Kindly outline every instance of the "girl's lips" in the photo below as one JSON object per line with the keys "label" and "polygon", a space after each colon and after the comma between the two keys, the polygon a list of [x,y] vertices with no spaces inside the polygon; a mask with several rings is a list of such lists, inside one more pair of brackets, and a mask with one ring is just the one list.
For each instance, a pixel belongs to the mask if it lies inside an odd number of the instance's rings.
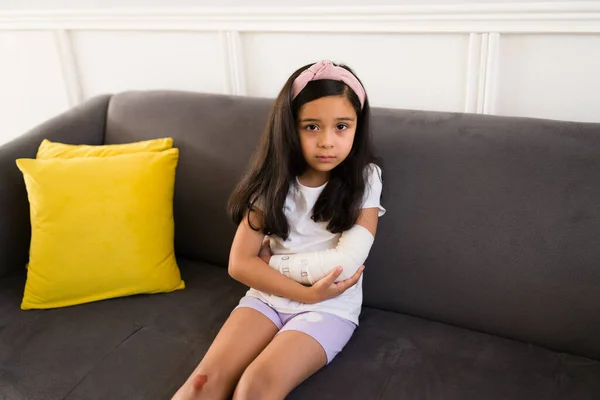
{"label": "girl's lips", "polygon": [[315,158],[321,162],[330,162],[334,160],[335,160],[336,157],[332,156],[318,156]]}

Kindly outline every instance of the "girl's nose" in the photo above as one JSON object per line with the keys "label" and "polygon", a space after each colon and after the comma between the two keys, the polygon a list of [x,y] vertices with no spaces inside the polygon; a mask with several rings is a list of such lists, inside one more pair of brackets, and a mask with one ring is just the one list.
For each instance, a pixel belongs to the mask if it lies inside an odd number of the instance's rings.
{"label": "girl's nose", "polygon": [[320,136],[319,134],[319,139],[318,143],[317,143],[319,147],[329,149],[333,147],[333,133],[328,130],[324,130]]}

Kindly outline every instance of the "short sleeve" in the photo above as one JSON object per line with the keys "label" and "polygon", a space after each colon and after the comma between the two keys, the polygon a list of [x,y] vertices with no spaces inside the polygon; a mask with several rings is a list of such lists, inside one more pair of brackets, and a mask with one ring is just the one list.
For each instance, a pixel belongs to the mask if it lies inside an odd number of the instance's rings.
{"label": "short sleeve", "polygon": [[378,208],[378,217],[384,216],[386,209],[382,207],[380,202],[382,190],[382,183],[381,170],[376,164],[371,164],[367,166],[368,180],[365,187],[365,192],[363,198],[363,203],[360,209],[371,208]]}

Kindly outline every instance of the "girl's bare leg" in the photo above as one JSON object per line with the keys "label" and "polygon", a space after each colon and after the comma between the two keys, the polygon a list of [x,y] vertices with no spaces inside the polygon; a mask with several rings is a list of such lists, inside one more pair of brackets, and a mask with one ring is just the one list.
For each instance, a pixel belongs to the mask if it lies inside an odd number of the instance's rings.
{"label": "girl's bare leg", "polygon": [[230,397],[237,383],[247,366],[266,348],[278,331],[277,327],[271,320],[261,313],[251,308],[242,307],[234,310],[221,329],[205,356],[185,383],[177,392],[172,400],[178,400],[225,399]]}
{"label": "girl's bare leg", "polygon": [[327,356],[321,345],[310,336],[302,332],[289,330],[277,335],[265,349],[248,367],[244,372],[235,390],[234,400],[280,400],[285,398],[289,392],[328,363]]}

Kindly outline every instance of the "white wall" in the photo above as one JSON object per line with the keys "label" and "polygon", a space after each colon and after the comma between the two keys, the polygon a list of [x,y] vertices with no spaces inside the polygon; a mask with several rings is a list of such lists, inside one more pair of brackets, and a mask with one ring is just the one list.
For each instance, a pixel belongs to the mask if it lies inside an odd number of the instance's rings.
{"label": "white wall", "polygon": [[[289,74],[299,66],[324,58],[349,64],[364,82],[373,106],[525,116],[568,120],[600,122],[600,8],[600,2],[523,2],[519,3],[485,2],[459,4],[450,0],[402,1],[403,6],[385,6],[396,2],[389,0],[376,0],[381,7],[330,7],[336,4],[358,5],[364,1],[327,1],[327,7],[281,8],[277,0],[261,0],[258,5],[279,5],[275,8],[264,7],[242,8],[243,0],[218,1],[220,8],[189,8],[198,3],[190,0],[174,0],[168,9],[157,10],[148,7],[161,5],[162,1],[53,1],[64,9],[40,10],[48,2],[3,0],[0,6],[0,143],[7,141],[48,118],[82,101],[102,93],[141,89],[175,89],[256,96],[273,97]],[[321,4],[304,0],[303,5]]]}
{"label": "white wall", "polygon": [[36,124],[65,110],[69,106],[64,87],[64,81],[62,76],[59,56],[55,48],[52,34],[44,31],[26,31],[22,32],[0,31],[0,143],[4,142],[17,135]]}
{"label": "white wall", "polygon": [[496,104],[495,112],[504,115],[531,115],[558,119],[600,122],[600,35],[575,35],[561,34],[529,35],[516,34],[501,36]]}

